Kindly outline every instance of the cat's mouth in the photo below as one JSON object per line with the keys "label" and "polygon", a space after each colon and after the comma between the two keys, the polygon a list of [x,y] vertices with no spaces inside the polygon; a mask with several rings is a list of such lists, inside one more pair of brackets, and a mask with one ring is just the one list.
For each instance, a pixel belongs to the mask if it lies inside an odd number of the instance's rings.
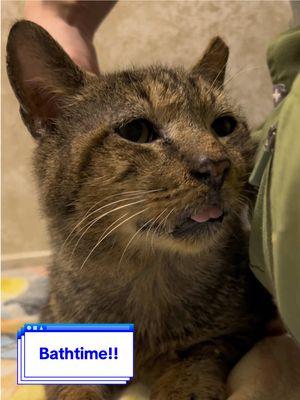
{"label": "cat's mouth", "polygon": [[221,227],[224,218],[226,214],[225,211],[218,207],[214,206],[212,207],[208,207],[198,214],[193,214],[185,218],[181,223],[177,224],[171,233],[174,238],[180,238],[186,236],[197,234],[206,233],[213,233]]}
{"label": "cat's mouth", "polygon": [[174,238],[181,238],[186,237],[192,235],[202,234],[204,233],[208,234],[212,234],[218,230],[222,225],[223,221],[227,214],[227,212],[221,208],[216,206],[211,206],[204,208],[201,212],[194,214],[187,211],[182,213],[172,227],[166,228],[158,223],[144,225],[141,229],[147,231],[149,230],[159,236],[166,234],[170,235]]}

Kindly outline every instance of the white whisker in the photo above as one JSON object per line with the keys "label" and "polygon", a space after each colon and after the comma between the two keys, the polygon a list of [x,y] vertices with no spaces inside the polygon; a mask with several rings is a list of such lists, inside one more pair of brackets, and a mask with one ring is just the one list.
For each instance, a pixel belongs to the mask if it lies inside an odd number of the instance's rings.
{"label": "white whisker", "polygon": [[247,72],[258,69],[263,69],[263,67],[261,66],[256,66],[252,67],[246,67],[242,69],[241,69],[236,73],[228,78],[228,79],[224,81],[223,85],[224,87],[235,78],[241,74],[242,73]]}
{"label": "white whisker", "polygon": [[[161,216],[163,215],[166,210],[167,212],[168,207],[164,209],[154,220],[151,224],[147,231],[146,236],[146,242],[147,242],[149,234],[155,223],[160,217]],[[151,246],[150,247],[151,249]]]}
{"label": "white whisker", "polygon": [[77,241],[71,255],[72,257],[79,243],[82,238],[93,225],[106,216],[114,212],[129,206],[140,203],[144,201],[146,201],[146,199],[142,199],[135,202],[129,203],[126,204],[115,208],[99,216],[94,219],[89,223],[82,228],[79,232],[79,234],[82,230],[82,229],[86,228]]}
{"label": "white whisker", "polygon": [[[135,195],[133,195],[124,199],[121,199],[107,204],[95,210],[90,213],[88,212],[93,208],[94,208],[97,203],[96,203],[91,207],[80,221],[80,222],[76,224],[70,233],[65,240],[62,246],[61,247],[61,251],[71,236],[78,227],[87,219],[92,215],[99,211],[112,205],[123,201],[128,201],[126,200],[137,198],[141,196],[137,194]],[[99,203],[112,196],[109,196],[104,199],[99,201],[98,203]],[[79,230],[79,232],[87,226],[88,224]]]}
{"label": "white whisker", "polygon": [[176,208],[173,208],[162,220],[155,229],[153,233],[151,244],[151,248],[152,248],[154,252],[154,239],[157,231],[158,233],[159,231],[160,226],[164,223],[164,222],[174,210]]}
{"label": "white whisker", "polygon": [[144,212],[149,208],[147,206],[147,208],[143,210],[136,213],[122,221],[109,231],[106,235],[102,236],[90,252],[83,263],[80,268],[81,271],[92,254],[96,249],[103,241],[107,237],[120,226],[136,216]]}
{"label": "white whisker", "polygon": [[125,254],[130,245],[133,241],[135,237],[140,233],[138,232],[141,232],[143,228],[153,220],[153,218],[149,220],[140,227],[140,229],[139,229],[133,234],[131,238],[128,242],[122,254],[118,264],[120,265]]}

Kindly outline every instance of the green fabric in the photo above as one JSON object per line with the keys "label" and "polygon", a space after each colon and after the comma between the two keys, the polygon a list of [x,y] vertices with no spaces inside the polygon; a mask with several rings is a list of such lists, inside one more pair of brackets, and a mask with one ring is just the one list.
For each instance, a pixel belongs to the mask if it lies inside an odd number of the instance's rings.
{"label": "green fabric", "polygon": [[300,341],[300,75],[293,85],[291,92],[285,102],[278,123],[278,134],[276,140],[276,150],[274,156],[272,170],[272,180],[270,188],[270,196],[271,200],[270,209],[272,225],[273,263],[273,279],[276,297],[280,312],[285,323],[294,337]]}
{"label": "green fabric", "polygon": [[268,156],[266,157],[265,145],[267,141],[269,131],[272,126],[276,126],[284,101],[284,99],[271,113],[261,128],[251,133],[252,139],[257,143],[259,143],[258,151],[256,156],[255,165],[251,175],[248,181],[254,186],[259,186],[264,174],[266,168],[268,168],[270,157]]}
{"label": "green fabric", "polygon": [[[285,84],[289,93],[273,111],[260,129],[252,133],[254,138],[260,144],[255,166],[249,182],[259,187],[258,194],[251,226],[250,245],[250,260],[253,272],[262,283],[275,297],[281,316],[292,335],[300,342],[300,74],[300,26],[283,34],[270,46],[267,57],[273,84]],[[276,127],[275,145],[272,151],[267,150],[268,136],[271,127]]]}
{"label": "green fabric", "polygon": [[270,45],[267,52],[267,61],[272,79],[273,84],[277,84],[282,83],[286,85],[288,92],[290,90],[294,80],[299,72],[300,66],[300,27],[296,27],[283,34]]}

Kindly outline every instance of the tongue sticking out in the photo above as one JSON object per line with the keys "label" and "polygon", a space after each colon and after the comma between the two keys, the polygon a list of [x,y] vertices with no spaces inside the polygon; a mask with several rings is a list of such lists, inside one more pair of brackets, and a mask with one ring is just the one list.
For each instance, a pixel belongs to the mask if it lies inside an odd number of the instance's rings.
{"label": "tongue sticking out", "polygon": [[200,214],[194,215],[193,214],[190,218],[194,221],[200,223],[206,222],[211,219],[216,219],[220,218],[223,214],[223,212],[220,208],[216,207],[210,207],[206,209]]}

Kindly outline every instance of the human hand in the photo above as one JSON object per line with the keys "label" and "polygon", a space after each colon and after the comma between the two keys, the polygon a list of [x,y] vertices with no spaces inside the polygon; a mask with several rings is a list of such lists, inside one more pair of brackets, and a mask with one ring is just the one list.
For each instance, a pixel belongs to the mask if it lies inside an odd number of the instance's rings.
{"label": "human hand", "polygon": [[286,334],[279,336],[267,337],[255,345],[238,363],[230,373],[227,384],[230,396],[228,400],[300,400],[300,347]]}
{"label": "human hand", "polygon": [[77,65],[86,70],[98,74],[100,73],[95,49],[93,43],[93,37],[96,30],[105,17],[116,3],[116,1],[48,1],[41,0],[37,1],[26,1],[24,9],[25,18],[34,22],[40,25],[50,33],[64,49]]}

